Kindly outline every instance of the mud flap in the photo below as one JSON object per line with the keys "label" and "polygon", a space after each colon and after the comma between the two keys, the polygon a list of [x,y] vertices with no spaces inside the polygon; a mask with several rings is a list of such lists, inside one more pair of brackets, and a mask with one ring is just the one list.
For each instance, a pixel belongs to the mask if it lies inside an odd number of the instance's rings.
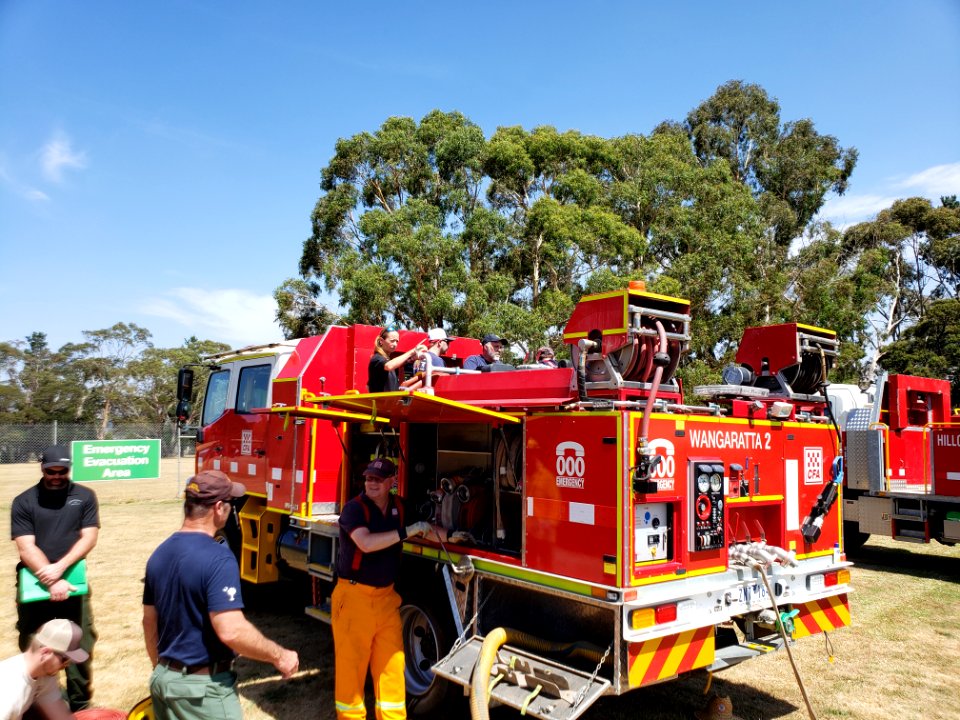
{"label": "mud flap", "polygon": [[[575,720],[610,688],[610,681],[599,676],[591,680],[591,673],[568,667],[509,645],[504,645],[499,651],[489,680],[490,699],[522,711],[528,716],[545,720]],[[432,667],[437,675],[470,689],[474,668],[479,658],[483,637],[474,636],[449,656]]]}

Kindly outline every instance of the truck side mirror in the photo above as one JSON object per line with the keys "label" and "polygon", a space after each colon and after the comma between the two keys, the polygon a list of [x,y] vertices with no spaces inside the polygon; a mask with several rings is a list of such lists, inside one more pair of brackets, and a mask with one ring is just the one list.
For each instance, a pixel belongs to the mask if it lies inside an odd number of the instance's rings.
{"label": "truck side mirror", "polygon": [[183,399],[178,402],[176,409],[176,415],[178,422],[182,425],[186,422],[190,415],[191,405],[187,399]]}
{"label": "truck side mirror", "polygon": [[[177,397],[178,403],[186,400],[188,404],[192,396],[192,392],[194,379],[194,370],[185,367],[179,369],[178,373],[177,390]],[[178,417],[180,416],[179,407],[178,405]]]}

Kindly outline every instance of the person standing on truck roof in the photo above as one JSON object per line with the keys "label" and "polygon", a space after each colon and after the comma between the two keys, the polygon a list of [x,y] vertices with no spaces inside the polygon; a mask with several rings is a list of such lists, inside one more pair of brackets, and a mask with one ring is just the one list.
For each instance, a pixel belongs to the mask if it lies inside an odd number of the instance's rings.
{"label": "person standing on truck roof", "polygon": [[481,370],[488,367],[493,364],[500,362],[501,354],[505,340],[494,334],[490,333],[483,336],[481,341],[482,345],[482,353],[474,355],[468,356],[464,362],[463,368],[470,370]]}
{"label": "person standing on truck roof", "polygon": [[399,342],[399,331],[391,327],[386,327],[380,333],[375,344],[375,350],[370,359],[368,367],[368,392],[384,392],[400,390],[400,383],[397,371],[411,358],[419,355],[427,350],[427,345],[419,343],[412,349],[395,357],[391,357]]}
{"label": "person standing on truck roof", "polygon": [[18,579],[20,568],[27,568],[49,591],[50,599],[31,602],[22,602],[18,591],[17,624],[20,651],[26,651],[33,633],[42,625],[55,617],[73,620],[83,631],[81,646],[88,657],[67,666],[66,677],[67,698],[72,712],[88,708],[92,697],[92,662],[90,658],[97,636],[94,626],[89,591],[81,595],[73,594],[76,590],[63,576],[92,551],[97,542],[100,524],[97,498],[93,490],[70,481],[71,457],[68,447],[56,445],[48,448],[41,455],[42,478],[39,483],[17,496],[13,501],[11,509],[11,534],[19,552]]}
{"label": "person standing on truck roof", "polygon": [[339,550],[336,563],[338,579],[331,598],[332,625],[335,647],[335,705],[338,720],[366,720],[364,689],[368,668],[372,676],[378,720],[399,720],[406,718],[403,639],[400,613],[401,600],[394,587],[401,559],[403,541],[409,537],[435,534],[442,540],[447,539],[445,530],[421,521],[405,527],[402,500],[389,492],[397,473],[396,466],[387,458],[376,458],[364,469],[364,492],[345,504],[339,518]]}
{"label": "person standing on truck roof", "polygon": [[232,511],[230,500],[244,495],[245,487],[218,470],[205,470],[186,481],[183,525],[154,551],[147,563],[143,599],[143,624],[145,647],[154,669],[149,680],[155,720],[241,720],[242,713],[236,689],[237,675],[233,669],[235,654],[272,664],[285,679],[297,672],[299,665],[298,654],[266,638],[244,617],[238,564],[229,547],[216,541],[216,532],[223,529]]}

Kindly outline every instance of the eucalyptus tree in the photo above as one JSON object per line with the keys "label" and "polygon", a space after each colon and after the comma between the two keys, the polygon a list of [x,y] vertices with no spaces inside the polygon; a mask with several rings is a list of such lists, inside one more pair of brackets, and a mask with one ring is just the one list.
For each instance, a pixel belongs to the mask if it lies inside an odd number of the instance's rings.
{"label": "eucalyptus tree", "polygon": [[748,187],[759,202],[776,243],[787,248],[805,229],[823,205],[828,193],[844,194],[858,157],[857,149],[840,147],[836,138],[818,133],[810,118],[781,123],[779,103],[758,85],[735,80],[721,85],[713,95],[689,113],[684,125],[698,156],[705,164],[717,159],[727,162],[734,180]]}
{"label": "eucalyptus tree", "polygon": [[111,422],[117,419],[128,419],[136,413],[132,411],[135,388],[129,373],[129,364],[145,350],[152,347],[150,331],[133,323],[119,322],[108,328],[83,332],[85,342],[65,345],[62,350],[70,367],[81,374],[89,393],[82,404],[92,414],[96,415],[98,422],[98,437],[104,437]]}
{"label": "eucalyptus tree", "polygon": [[[205,356],[229,350],[229,346],[223,343],[191,337],[185,340],[180,347],[170,348],[147,347],[126,365],[126,369],[133,391],[129,399],[130,405],[127,412],[130,418],[159,425],[167,422],[175,416],[177,400],[177,377],[179,369],[187,365],[196,365],[194,387],[204,388],[210,370],[200,363]],[[187,424],[196,423],[202,404],[202,397],[193,404]]]}
{"label": "eucalyptus tree", "polygon": [[960,210],[947,203],[935,208],[926,198],[909,198],[896,201],[870,221],[857,224],[846,231],[842,242],[845,261],[870,269],[862,278],[863,284],[861,291],[872,295],[873,304],[866,313],[867,328],[861,340],[866,350],[862,376],[865,382],[872,382],[888,344],[896,343],[907,329],[924,318],[932,301],[941,298],[957,298],[960,277],[957,273],[960,243]]}
{"label": "eucalyptus tree", "polygon": [[382,324],[389,320],[405,326],[428,327],[448,321],[464,324],[460,300],[468,279],[469,259],[482,261],[497,227],[487,219],[473,218],[482,201],[482,166],[485,141],[481,129],[459,114],[433,111],[418,124],[410,118],[395,117],[387,120],[374,134],[365,132],[337,141],[335,154],[322,173],[322,193],[312,213],[312,234],[305,242],[299,268],[304,279],[316,278],[327,292],[336,291],[348,322]]}

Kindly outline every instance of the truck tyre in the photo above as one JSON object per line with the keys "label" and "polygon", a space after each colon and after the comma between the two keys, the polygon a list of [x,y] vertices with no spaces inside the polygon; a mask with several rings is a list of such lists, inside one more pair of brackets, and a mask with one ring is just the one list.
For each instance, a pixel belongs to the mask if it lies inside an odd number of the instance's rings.
{"label": "truck tyre", "polygon": [[843,525],[844,545],[846,553],[854,553],[861,549],[862,547],[870,537],[869,533],[865,533],[860,531],[858,522],[852,521],[844,521]]}
{"label": "truck tyre", "polygon": [[408,712],[413,717],[450,717],[447,711],[462,693],[458,685],[433,674],[431,666],[444,657],[452,646],[456,637],[452,619],[442,597],[426,599],[419,594],[404,598],[400,611],[406,664],[405,677]]}

